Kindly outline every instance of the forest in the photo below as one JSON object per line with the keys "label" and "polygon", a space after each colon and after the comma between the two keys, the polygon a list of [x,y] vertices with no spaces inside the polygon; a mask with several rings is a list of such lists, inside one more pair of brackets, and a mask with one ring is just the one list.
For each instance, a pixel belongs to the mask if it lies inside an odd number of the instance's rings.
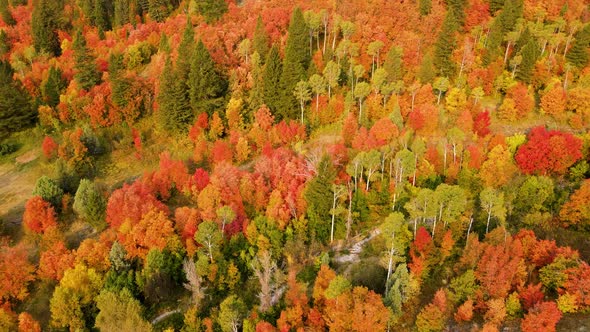
{"label": "forest", "polygon": [[487,331],[582,331],[590,325],[590,2],[585,0],[0,0],[0,331],[234,332],[345,331]]}

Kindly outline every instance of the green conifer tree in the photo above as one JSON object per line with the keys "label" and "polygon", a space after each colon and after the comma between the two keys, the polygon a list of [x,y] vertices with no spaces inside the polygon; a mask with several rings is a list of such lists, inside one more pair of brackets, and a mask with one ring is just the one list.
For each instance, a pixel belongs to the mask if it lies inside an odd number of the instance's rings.
{"label": "green conifer tree", "polygon": [[387,73],[387,78],[388,82],[395,82],[402,79],[403,75],[403,66],[402,68],[403,63],[402,58],[403,52],[402,48],[395,45],[392,45],[390,49],[387,54],[383,67]]}
{"label": "green conifer tree", "polygon": [[199,13],[204,17],[207,23],[211,23],[216,21],[219,19],[227,12],[228,8],[227,4],[225,0],[200,0],[196,2],[196,8]]}
{"label": "green conifer tree", "polygon": [[523,47],[521,52],[522,60],[517,73],[516,77],[520,80],[526,83],[530,83],[532,77],[532,73],[536,62],[540,54],[539,47],[537,43],[534,39],[530,39],[527,44]]}
{"label": "green conifer tree", "polygon": [[0,57],[4,55],[8,54],[11,48],[10,40],[9,40],[8,36],[4,30],[0,30]]}
{"label": "green conifer tree", "polygon": [[176,67],[183,81],[187,82],[191,66],[191,61],[195,49],[194,32],[194,28],[191,21],[189,16],[182,37],[181,41],[178,47],[178,56],[176,62]]}
{"label": "green conifer tree", "polygon": [[118,27],[122,26],[130,22],[130,4],[131,6],[130,0],[114,0],[113,7],[114,5],[114,11],[113,26]]}
{"label": "green conifer tree", "polygon": [[298,118],[298,103],[292,92],[299,81],[306,80],[306,74],[311,58],[308,47],[309,32],[306,25],[302,12],[300,8],[296,8],[292,15],[288,32],[288,36],[283,64],[281,79],[281,85],[282,93],[280,105],[277,115],[283,118],[294,119]]}
{"label": "green conifer tree", "polygon": [[77,71],[73,77],[82,89],[88,90],[100,82],[101,78],[101,74],[98,70],[96,64],[95,57],[91,54],[86,45],[86,41],[84,36],[80,30],[78,30],[74,38],[73,47],[75,55],[75,68]]}
{"label": "green conifer tree", "polygon": [[452,11],[457,23],[457,28],[458,28],[464,24],[465,18],[465,12],[466,0],[446,0],[447,6],[449,11]]}
{"label": "green conifer tree", "polygon": [[37,118],[37,112],[32,108],[30,96],[26,92],[19,81],[14,81],[13,76],[14,72],[10,65],[7,61],[0,61],[0,141],[12,133],[23,129],[34,124]]}
{"label": "green conifer tree", "polygon": [[447,15],[443,23],[442,28],[435,45],[433,62],[438,71],[441,76],[445,76],[451,78],[455,76],[456,66],[452,58],[452,53],[456,45],[455,37],[454,34],[457,28],[457,21],[453,10],[447,12]]}
{"label": "green conifer tree", "polygon": [[328,155],[324,155],[317,167],[317,174],[307,185],[304,194],[305,199],[308,205],[307,212],[309,220],[309,227],[313,237],[320,241],[325,242],[329,239],[330,229],[330,223],[332,204],[333,190],[332,185],[336,175],[331,159]]}
{"label": "green conifer tree", "polygon": [[74,200],[73,208],[80,217],[85,220],[96,229],[99,230],[103,229],[106,225],[105,220],[106,200],[103,194],[101,193],[93,182],[87,179],[82,179],[79,184]]}
{"label": "green conifer tree", "polygon": [[590,45],[590,25],[588,25],[583,29],[575,34],[575,41],[570,49],[566,55],[567,62],[569,62],[578,68],[583,68],[587,65],[589,60],[588,49]]}
{"label": "green conifer tree", "polygon": [[61,47],[57,32],[60,25],[59,18],[59,14],[61,11],[61,7],[59,7],[59,1],[49,0],[38,0],[33,9],[31,24],[32,28],[32,34],[34,47],[37,52],[46,52],[53,55],[58,56],[61,54]]}
{"label": "green conifer tree", "polygon": [[187,132],[189,123],[192,123],[194,116],[191,108],[186,86],[179,78],[178,80],[179,75],[173,67],[168,57],[160,81],[160,90],[157,98],[159,106],[159,123],[162,128],[171,132],[182,133]]}
{"label": "green conifer tree", "polygon": [[163,22],[167,18],[170,13],[171,9],[171,5],[169,0],[148,0],[148,11],[151,18],[158,22]]}
{"label": "green conifer tree", "polygon": [[102,32],[111,30],[112,26],[111,18],[114,15],[111,1],[103,0],[94,0],[93,13],[94,21],[94,25]]}
{"label": "green conifer tree", "polygon": [[226,79],[218,69],[209,52],[203,43],[199,40],[194,51],[188,83],[190,91],[190,99],[191,105],[195,113],[200,113],[204,111],[211,115],[215,109],[222,106],[223,98],[228,87],[228,83]]}
{"label": "green conifer tree", "polygon": [[524,47],[533,37],[528,27],[526,27],[520,35],[518,40],[515,44],[513,50],[513,54],[516,54],[520,52]]}
{"label": "green conifer tree", "polygon": [[47,79],[41,87],[41,91],[44,102],[49,106],[54,107],[58,105],[60,101],[60,96],[62,91],[67,87],[67,83],[62,77],[62,71],[58,68],[52,66],[49,70]]}
{"label": "green conifer tree", "polygon": [[273,45],[269,52],[265,62],[263,77],[263,101],[272,112],[276,115],[280,107],[281,91],[280,83],[282,70],[282,66],[277,45]]}
{"label": "green conifer tree", "polygon": [[13,17],[8,7],[8,0],[0,0],[0,13],[1,17],[5,24],[10,25],[8,26],[12,26],[17,23],[16,22]]}
{"label": "green conifer tree", "polygon": [[263,62],[268,54],[269,48],[269,38],[265,28],[264,23],[260,15],[258,17],[256,26],[253,37],[253,51],[258,52]]}

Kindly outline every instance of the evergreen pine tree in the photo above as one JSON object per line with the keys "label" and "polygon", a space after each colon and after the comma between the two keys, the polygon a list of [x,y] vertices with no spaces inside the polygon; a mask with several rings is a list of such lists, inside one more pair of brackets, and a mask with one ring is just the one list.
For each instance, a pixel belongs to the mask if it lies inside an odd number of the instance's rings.
{"label": "evergreen pine tree", "polygon": [[10,25],[8,26],[12,26],[17,23],[16,22],[13,17],[8,7],[8,0],[0,0],[0,13],[1,17],[5,24]]}
{"label": "evergreen pine tree", "polygon": [[269,48],[269,38],[265,28],[264,24],[260,15],[258,17],[256,26],[253,37],[253,50],[258,53],[263,61],[268,54]]}
{"label": "evergreen pine tree", "polygon": [[433,59],[432,55],[429,53],[423,57],[418,76],[419,79],[422,84],[431,83],[433,82],[436,73],[434,68]]}
{"label": "evergreen pine tree", "polygon": [[457,22],[453,10],[449,10],[443,24],[442,29],[435,45],[433,62],[440,75],[451,78],[455,76],[456,66],[452,58],[452,53],[456,45],[454,33],[455,33],[457,26]]}
{"label": "evergreen pine tree", "polygon": [[182,133],[188,131],[188,126],[193,120],[194,116],[189,101],[186,85],[180,80],[177,72],[173,67],[168,57],[160,81],[160,90],[157,99],[159,106],[158,114],[160,119],[159,123],[163,129],[171,132]]}
{"label": "evergreen pine tree", "polygon": [[131,80],[123,76],[122,74],[124,67],[124,58],[123,54],[117,53],[112,53],[109,58],[109,79],[111,83],[111,98],[115,106],[122,108],[127,107],[129,100],[129,92],[132,86]]}
{"label": "evergreen pine tree", "polygon": [[0,57],[9,53],[11,47],[9,38],[8,37],[8,36],[4,30],[0,30]]}
{"label": "evergreen pine tree", "polygon": [[189,16],[187,20],[180,44],[178,47],[178,56],[176,62],[176,67],[180,75],[183,82],[187,82],[191,66],[191,61],[195,49],[194,34],[194,28],[191,21]]}
{"label": "evergreen pine tree", "polygon": [[169,54],[171,50],[170,47],[170,43],[166,33],[164,32],[162,32],[159,45],[158,47],[158,51],[161,52]]}
{"label": "evergreen pine tree", "polygon": [[197,10],[205,19],[206,23],[211,23],[221,18],[228,10],[227,4],[225,0],[200,0],[196,2],[196,6]]}
{"label": "evergreen pine tree", "polygon": [[506,1],[502,10],[497,16],[492,24],[486,46],[486,53],[484,54],[483,61],[484,65],[488,65],[493,62],[502,54],[501,47],[503,39],[506,33],[513,30],[516,25],[517,19],[522,16],[523,8],[522,0],[506,0]]}
{"label": "evergreen pine tree", "polygon": [[101,32],[107,31],[112,29],[111,17],[114,15],[112,5],[108,0],[94,0],[94,8],[93,14],[94,20],[94,24]]}
{"label": "evergreen pine tree", "polygon": [[533,70],[536,62],[539,56],[539,47],[537,43],[534,39],[529,39],[528,43],[523,47],[521,52],[522,60],[517,72],[516,77],[520,80],[526,83],[530,83],[532,75]]}
{"label": "evergreen pine tree", "polygon": [[89,51],[86,45],[86,41],[84,36],[80,30],[78,30],[74,38],[73,47],[75,55],[75,68],[77,71],[73,77],[82,89],[88,90],[100,82],[101,78],[101,74],[97,69],[95,58]]}
{"label": "evergreen pine tree", "polygon": [[12,133],[23,129],[34,124],[37,118],[37,114],[31,106],[30,96],[26,92],[19,81],[12,80],[14,72],[8,62],[4,61],[0,61],[0,140],[6,137]]}
{"label": "evergreen pine tree", "polygon": [[308,40],[309,36],[304,17],[300,8],[296,8],[292,15],[288,32],[288,36],[283,63],[281,82],[282,95],[279,109],[277,115],[283,118],[295,119],[298,118],[298,103],[292,92],[299,81],[306,79],[306,74],[311,58],[308,49]]}
{"label": "evergreen pine tree", "polygon": [[336,175],[331,159],[328,155],[324,155],[317,167],[317,176],[310,180],[307,185],[304,194],[305,199],[308,205],[307,211],[309,223],[309,227],[313,237],[322,242],[326,242],[329,238],[330,230],[330,211],[332,208],[332,202],[333,190],[332,185]]}
{"label": "evergreen pine tree", "polygon": [[59,25],[59,14],[62,8],[58,8],[59,1],[49,0],[38,0],[33,10],[31,22],[33,42],[36,52],[47,52],[58,57],[61,53],[61,47],[57,32]]}
{"label": "evergreen pine tree", "polygon": [[82,179],[79,184],[78,188],[75,195],[73,206],[74,211],[83,219],[96,229],[99,230],[103,229],[106,225],[105,221],[106,199],[98,189],[94,183],[87,179]]}
{"label": "evergreen pine tree", "polygon": [[131,6],[130,0],[114,0],[114,13],[113,26],[118,27],[122,26],[130,22],[130,4]]}
{"label": "evergreen pine tree", "polygon": [[447,6],[449,11],[452,11],[457,23],[457,28],[463,25],[465,20],[465,12],[466,0],[446,0]]}
{"label": "evergreen pine tree", "polygon": [[490,14],[494,15],[495,13],[503,8],[505,1],[506,0],[489,0],[489,8]]}
{"label": "evergreen pine tree", "polygon": [[170,9],[171,5],[169,0],[148,0],[148,11],[151,18],[158,22],[163,22],[167,18],[170,13]]}
{"label": "evergreen pine tree", "polygon": [[192,108],[197,114],[205,111],[211,115],[216,108],[221,106],[222,99],[228,87],[228,83],[225,77],[217,70],[216,65],[204,44],[199,40],[196,46],[189,76],[188,84],[190,91],[190,100]]}
{"label": "evergreen pine tree", "polygon": [[520,52],[524,47],[533,37],[528,27],[526,27],[522,33],[520,35],[518,40],[515,44],[513,50],[513,54],[516,54]]}
{"label": "evergreen pine tree", "polygon": [[583,68],[587,65],[589,60],[588,49],[590,45],[590,25],[587,25],[584,29],[575,34],[575,41],[572,46],[566,55],[566,60],[578,68]]}
{"label": "evergreen pine tree", "polygon": [[276,115],[279,109],[281,96],[281,90],[280,83],[282,71],[282,66],[277,45],[273,45],[269,52],[265,63],[263,77],[263,101],[272,112]]}
{"label": "evergreen pine tree", "polygon": [[61,93],[66,87],[67,83],[62,77],[62,71],[58,68],[52,66],[49,70],[47,79],[41,87],[41,91],[44,102],[49,106],[54,107],[58,105],[60,101],[60,97]]}
{"label": "evergreen pine tree", "polygon": [[513,30],[515,28],[518,18],[522,17],[523,11],[523,5],[522,0],[506,0],[503,8],[501,14],[497,16],[501,19],[503,34]]}
{"label": "evergreen pine tree", "polygon": [[249,98],[248,102],[250,109],[254,111],[258,109],[264,102],[264,78],[263,73],[264,67],[263,67],[260,55],[255,51],[252,55],[251,62],[253,85],[249,92]]}
{"label": "evergreen pine tree", "polygon": [[403,75],[402,67],[403,63],[402,58],[403,52],[401,48],[393,44],[387,54],[383,67],[387,73],[387,78],[388,82],[395,82],[402,79]]}

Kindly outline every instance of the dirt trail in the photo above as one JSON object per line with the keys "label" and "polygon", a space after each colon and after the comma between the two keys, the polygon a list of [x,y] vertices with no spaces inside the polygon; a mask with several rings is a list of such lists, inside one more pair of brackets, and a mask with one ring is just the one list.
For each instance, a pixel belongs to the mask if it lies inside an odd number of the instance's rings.
{"label": "dirt trail", "polygon": [[[35,182],[32,176],[26,172],[19,172],[17,164],[13,161],[8,163],[0,164],[0,217],[7,223],[15,224],[20,223],[25,202],[30,196],[34,188]],[[25,162],[29,162],[35,159],[26,158]],[[23,161],[20,157],[19,161]]]}

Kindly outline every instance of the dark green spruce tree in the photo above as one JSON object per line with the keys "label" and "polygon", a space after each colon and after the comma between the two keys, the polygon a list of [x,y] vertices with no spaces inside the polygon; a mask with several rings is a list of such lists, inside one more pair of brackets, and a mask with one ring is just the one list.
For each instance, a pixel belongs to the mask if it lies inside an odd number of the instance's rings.
{"label": "dark green spruce tree", "polygon": [[522,16],[523,7],[522,0],[506,0],[502,11],[497,15],[492,24],[486,46],[486,52],[483,57],[483,64],[487,66],[498,59],[497,58],[503,54],[501,48],[502,43],[505,35],[514,29],[518,18]]}
{"label": "dark green spruce tree", "polygon": [[44,83],[42,84],[41,89],[43,100],[48,106],[55,107],[59,104],[61,92],[67,87],[67,82],[63,79],[62,75],[62,71],[58,68],[52,66],[48,72],[48,76]]}
{"label": "dark green spruce tree", "polygon": [[163,22],[167,18],[170,13],[171,9],[171,5],[169,0],[148,0],[148,11],[151,18],[158,22]]}
{"label": "dark green spruce tree", "polygon": [[57,31],[60,26],[59,16],[61,12],[61,8],[59,6],[59,1],[49,0],[38,0],[33,10],[31,23],[32,27],[32,34],[34,47],[37,52],[46,52],[55,56],[59,56],[61,53],[61,47]]}
{"label": "dark green spruce tree", "polygon": [[403,69],[402,65],[403,65],[402,57],[403,53],[402,48],[395,45],[392,45],[386,56],[383,66],[387,73],[387,80],[390,82],[395,82],[402,79],[403,75]]}
{"label": "dark green spruce tree", "polygon": [[262,60],[263,62],[269,51],[269,38],[265,28],[264,23],[260,15],[257,17],[257,22],[253,37],[252,46],[253,51],[257,52]]}
{"label": "dark green spruce tree", "polygon": [[464,23],[465,19],[465,14],[466,0],[446,0],[448,10],[453,12],[454,15],[457,23],[457,28],[461,27]]}
{"label": "dark green spruce tree", "polygon": [[159,113],[159,123],[163,129],[173,133],[183,133],[188,130],[188,126],[192,123],[194,116],[192,111],[186,86],[179,78],[178,80],[179,75],[168,57],[160,81],[160,90],[157,99],[159,106],[158,115]]}
{"label": "dark green spruce tree", "polygon": [[489,0],[489,10],[492,15],[496,14],[495,13],[503,8],[505,1],[506,0]]}
{"label": "dark green spruce tree", "polygon": [[11,47],[11,44],[9,39],[8,36],[4,30],[0,30],[0,57],[6,54],[10,51]]}
{"label": "dark green spruce tree", "polygon": [[526,27],[520,35],[518,40],[514,45],[514,47],[512,53],[515,54],[519,53],[524,47],[533,37],[528,27]]}
{"label": "dark green spruce tree", "polygon": [[191,65],[191,61],[195,48],[194,32],[194,28],[190,19],[188,17],[186,24],[182,37],[181,41],[178,47],[178,56],[176,62],[176,67],[183,80],[186,84],[190,70]]}
{"label": "dark green spruce tree", "polygon": [[535,66],[537,60],[540,54],[539,47],[535,40],[531,38],[526,45],[522,48],[521,52],[522,60],[517,72],[516,77],[520,80],[526,83],[530,83],[532,76],[533,70]]}
{"label": "dark green spruce tree", "polygon": [[76,74],[75,72],[74,78],[81,88],[87,90],[100,83],[101,78],[101,74],[97,69],[95,57],[90,52],[86,45],[86,41],[84,36],[79,29],[76,33],[73,44],[75,64]]}
{"label": "dark green spruce tree", "polygon": [[129,100],[129,94],[133,83],[131,80],[124,76],[124,55],[120,53],[112,53],[109,58],[109,78],[111,85],[112,92],[111,93],[111,98],[116,107],[122,108],[127,107]]}
{"label": "dark green spruce tree", "polygon": [[13,80],[14,71],[7,61],[0,61],[0,140],[4,139],[12,133],[19,131],[34,124],[37,118],[37,112],[31,107],[31,99],[20,83],[21,82]]}
{"label": "dark green spruce tree", "polygon": [[443,22],[442,29],[435,44],[433,63],[437,69],[440,76],[452,78],[456,71],[456,65],[452,58],[452,53],[456,45],[455,37],[454,35],[458,25],[455,15],[453,10],[449,10]]}
{"label": "dark green spruce tree", "polygon": [[273,45],[269,52],[265,62],[263,77],[263,101],[270,110],[276,115],[279,109],[282,94],[280,84],[282,70],[282,66],[278,48],[276,45]]}
{"label": "dark green spruce tree", "polygon": [[228,87],[227,79],[224,76],[217,68],[209,52],[201,40],[199,40],[194,51],[188,83],[189,88],[190,102],[194,112],[198,114],[206,111],[210,116],[213,111],[223,105],[223,99]]}
{"label": "dark green spruce tree", "polygon": [[308,205],[307,212],[309,223],[309,227],[313,238],[325,243],[329,240],[330,230],[330,223],[332,204],[333,190],[332,185],[336,176],[336,172],[328,155],[324,155],[317,167],[317,174],[307,185],[304,193],[304,197]]}
{"label": "dark green spruce tree", "polygon": [[292,15],[288,31],[288,35],[282,69],[281,84],[282,93],[280,106],[277,114],[280,118],[291,119],[295,119],[299,116],[298,105],[298,101],[293,93],[295,87],[298,82],[306,79],[306,74],[311,58],[308,48],[309,32],[304,17],[300,8],[296,8]]}
{"label": "dark green spruce tree", "polygon": [[5,24],[10,25],[8,26],[12,26],[17,23],[16,22],[13,17],[8,7],[8,0],[0,0],[0,13],[1,17]]}
{"label": "dark green spruce tree", "polygon": [[93,13],[94,25],[98,28],[100,32],[108,31],[112,29],[112,24],[111,19],[114,15],[112,3],[111,1],[103,0],[94,0]]}
{"label": "dark green spruce tree", "polygon": [[575,41],[572,46],[566,55],[566,60],[575,66],[580,69],[585,67],[588,63],[589,60],[588,47],[590,47],[590,25],[587,25],[585,28],[575,34]]}
{"label": "dark green spruce tree", "polygon": [[130,21],[130,0],[114,0],[113,7],[114,12],[113,16],[113,27],[119,27],[131,22]]}
{"label": "dark green spruce tree", "polygon": [[227,4],[225,0],[200,0],[195,2],[197,10],[205,19],[206,23],[211,23],[216,21],[222,17],[228,10]]}

